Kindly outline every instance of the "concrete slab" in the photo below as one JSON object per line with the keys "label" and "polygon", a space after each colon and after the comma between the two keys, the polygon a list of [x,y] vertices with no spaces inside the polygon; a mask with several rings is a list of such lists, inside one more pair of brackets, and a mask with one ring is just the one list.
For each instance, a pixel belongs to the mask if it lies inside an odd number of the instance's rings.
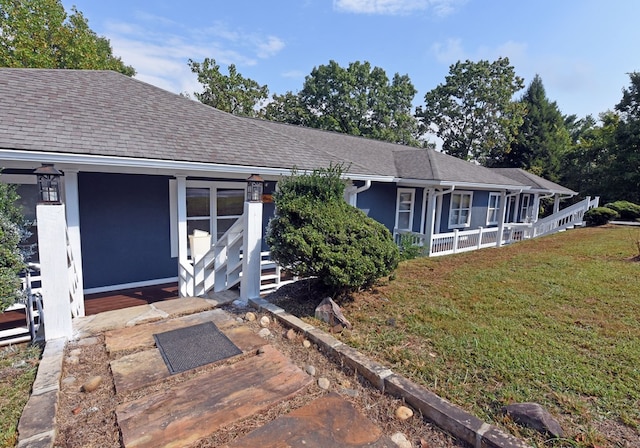
{"label": "concrete slab", "polygon": [[382,448],[397,448],[396,444],[383,434],[380,428],[375,425],[348,402],[335,393],[331,393],[267,424],[231,444],[227,448],[255,447],[268,448],[295,447],[318,448],[355,448],[359,447]]}
{"label": "concrete slab", "polygon": [[226,365],[204,375],[196,376],[167,389],[118,406],[116,412],[125,447],[147,447],[152,448],[186,446],[208,436],[224,426],[252,415],[294,395],[308,386],[313,380],[273,347],[266,345],[262,354],[245,359],[231,365]]}
{"label": "concrete slab", "polygon": [[105,343],[107,351],[112,354],[124,351],[140,350],[146,348],[152,347],[156,344],[153,338],[153,334],[161,333],[166,331],[211,321],[221,330],[236,323],[234,319],[227,313],[219,308],[194,314],[138,325],[133,327],[121,328],[105,332]]}
{"label": "concrete slab", "polygon": [[187,314],[197,313],[215,308],[215,305],[212,304],[205,299],[201,298],[186,297],[177,299],[161,301],[153,303],[152,306],[157,309],[167,313],[168,317],[175,317]]}
{"label": "concrete slab", "polygon": [[52,430],[55,427],[57,406],[58,390],[35,395],[31,395],[24,409],[18,424],[18,432],[21,440],[37,437]]}
{"label": "concrete slab", "polygon": [[74,334],[74,339],[79,339],[91,336],[95,336],[110,330],[126,327],[128,322],[136,320],[141,323],[139,320],[142,315],[146,316],[146,322],[163,319],[163,314],[157,311],[153,311],[148,304],[139,306],[104,312],[96,315],[77,318],[73,320]]}

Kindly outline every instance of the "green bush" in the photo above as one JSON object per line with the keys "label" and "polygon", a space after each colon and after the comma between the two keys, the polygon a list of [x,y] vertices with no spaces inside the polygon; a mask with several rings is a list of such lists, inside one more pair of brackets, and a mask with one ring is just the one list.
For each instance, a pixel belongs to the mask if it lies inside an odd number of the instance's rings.
{"label": "green bush", "polygon": [[617,212],[621,220],[625,220],[634,221],[640,219],[640,205],[638,205],[628,201],[616,201],[616,202],[605,204],[605,207],[613,210]]}
{"label": "green bush", "polygon": [[22,254],[19,249],[18,245],[22,239],[24,226],[24,219],[17,204],[18,196],[13,186],[0,182],[0,312],[4,311],[7,307],[11,305],[20,298],[19,286],[20,286],[18,274],[24,269],[25,265]]}
{"label": "green bush", "polygon": [[282,179],[274,196],[276,214],[269,223],[266,239],[274,259],[280,264],[287,267],[294,275],[305,277],[315,276],[335,294],[348,293],[373,284],[376,279],[389,275],[398,265],[399,252],[388,229],[359,210],[346,203],[343,198],[345,183],[341,178],[342,165],[316,170],[310,174],[299,174],[294,171],[291,176]]}
{"label": "green bush", "polygon": [[589,210],[584,214],[584,219],[588,226],[597,226],[606,224],[610,221],[618,216],[618,214],[616,211],[606,207],[597,207]]}

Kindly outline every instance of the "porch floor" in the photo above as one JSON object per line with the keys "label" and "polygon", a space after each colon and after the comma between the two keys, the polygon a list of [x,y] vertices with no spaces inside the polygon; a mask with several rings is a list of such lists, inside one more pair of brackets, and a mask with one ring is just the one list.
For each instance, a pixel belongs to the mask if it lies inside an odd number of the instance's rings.
{"label": "porch floor", "polygon": [[135,306],[151,304],[156,302],[175,299],[179,296],[177,283],[170,283],[166,284],[158,285],[92,294],[85,295],[85,315],[95,315],[107,311],[111,311]]}

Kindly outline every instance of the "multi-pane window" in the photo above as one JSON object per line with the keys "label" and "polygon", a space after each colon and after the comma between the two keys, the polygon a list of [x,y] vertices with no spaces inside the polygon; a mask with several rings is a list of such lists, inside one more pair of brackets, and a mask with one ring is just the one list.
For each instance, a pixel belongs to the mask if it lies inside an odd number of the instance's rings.
{"label": "multi-pane window", "polygon": [[523,194],[521,198],[520,211],[520,222],[530,222],[532,218],[532,195],[528,194]]}
{"label": "multi-pane window", "polygon": [[487,225],[497,225],[499,222],[500,198],[500,193],[490,193],[489,196],[487,211]]}
{"label": "multi-pane window", "polygon": [[468,227],[470,223],[472,204],[472,192],[455,192],[451,194],[449,221],[449,228],[455,228]]}
{"label": "multi-pane window", "polygon": [[411,231],[412,227],[414,207],[415,189],[399,188],[397,194],[397,198],[396,221],[395,226],[396,230],[402,230]]}

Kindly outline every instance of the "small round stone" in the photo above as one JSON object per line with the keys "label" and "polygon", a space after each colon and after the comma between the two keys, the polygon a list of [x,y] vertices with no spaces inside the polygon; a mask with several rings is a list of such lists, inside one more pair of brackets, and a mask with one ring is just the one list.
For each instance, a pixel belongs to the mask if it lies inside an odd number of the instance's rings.
{"label": "small round stone", "polygon": [[396,409],[395,414],[398,419],[403,421],[408,419],[412,417],[413,415],[413,411],[409,408],[405,406],[400,406]]}
{"label": "small round stone", "polygon": [[310,348],[311,346],[311,342],[308,340],[307,339],[303,340],[303,344],[302,342],[304,348]]}
{"label": "small round stone", "polygon": [[286,334],[286,338],[291,341],[295,339],[297,335],[294,329],[289,329]]}
{"label": "small round stone", "polygon": [[326,378],[322,377],[318,379],[318,385],[320,388],[324,390],[328,390],[330,386],[330,381]]}
{"label": "small round stone", "polygon": [[257,317],[256,317],[255,313],[251,312],[247,312],[245,315],[245,319],[250,322],[255,321]]}
{"label": "small round stone", "polygon": [[92,377],[88,380],[81,386],[81,390],[84,392],[90,392],[94,391],[99,387],[102,382],[102,377],[100,376],[96,376]]}
{"label": "small round stone", "polygon": [[398,447],[399,448],[412,448],[412,444],[411,443],[403,433],[397,432],[398,433],[394,433],[391,437],[391,439]]}
{"label": "small round stone", "polygon": [[89,346],[97,344],[99,340],[98,339],[97,337],[87,337],[89,338],[82,339],[78,341],[78,345],[81,346]]}
{"label": "small round stone", "polygon": [[305,365],[305,370],[309,375],[314,376],[316,375],[316,368],[312,365],[309,364]]}
{"label": "small round stone", "polygon": [[271,334],[270,330],[267,328],[262,328],[258,333],[259,336],[263,338],[266,338],[270,336]]}
{"label": "small round stone", "polygon": [[269,317],[265,316],[263,316],[262,318],[261,316],[259,323],[261,327],[265,328],[269,326],[270,325],[270,321]]}
{"label": "small round stone", "polygon": [[68,358],[67,356],[66,362],[71,365],[78,365],[79,363],[79,358],[76,356],[69,356]]}
{"label": "small round stone", "polygon": [[74,376],[70,376],[63,379],[62,382],[63,385],[71,385],[75,383],[76,382],[76,378]]}

